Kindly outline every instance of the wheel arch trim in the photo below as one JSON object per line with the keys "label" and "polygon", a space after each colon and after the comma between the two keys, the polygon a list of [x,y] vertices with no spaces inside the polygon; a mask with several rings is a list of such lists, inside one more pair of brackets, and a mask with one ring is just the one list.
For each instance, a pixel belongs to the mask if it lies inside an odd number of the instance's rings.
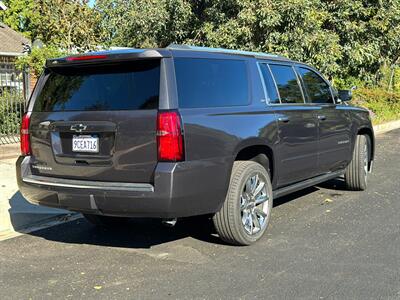
{"label": "wheel arch trim", "polygon": [[[239,159],[240,161],[240,154],[247,150],[251,151],[251,149],[256,150],[257,147],[261,147],[254,153],[258,153],[251,158],[254,158],[261,154],[265,154],[267,159],[268,159],[271,179],[273,188],[277,178],[277,172],[276,157],[274,151],[274,147],[270,144],[266,143],[266,142],[259,138],[250,138],[240,142],[235,149],[234,154],[233,152],[233,157],[235,157],[234,161],[231,162],[233,167],[233,162]],[[263,165],[262,161],[255,160]],[[262,149],[265,151],[260,151]]]}
{"label": "wheel arch trim", "polygon": [[[365,134],[369,136],[371,144],[370,147],[371,145],[370,163],[374,160],[375,152],[375,137],[374,133],[373,128],[372,128],[368,126],[363,126],[359,128],[358,129],[356,135],[365,135]],[[355,140],[356,136],[354,139],[352,150],[353,152],[354,150]]]}

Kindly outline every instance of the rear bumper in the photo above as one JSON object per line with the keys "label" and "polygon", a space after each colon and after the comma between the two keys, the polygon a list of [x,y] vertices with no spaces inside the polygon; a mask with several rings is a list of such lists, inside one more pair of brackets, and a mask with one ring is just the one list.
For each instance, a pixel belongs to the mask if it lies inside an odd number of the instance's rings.
{"label": "rear bumper", "polygon": [[153,184],[143,183],[126,183],[77,180],[32,175],[30,171],[30,156],[19,158],[17,162],[17,180],[22,195],[31,203],[86,213],[99,214],[115,216],[142,217],[158,217],[163,218],[180,217],[213,213],[219,210],[225,198],[229,182],[231,162],[227,159],[169,163],[159,163],[155,171]]}

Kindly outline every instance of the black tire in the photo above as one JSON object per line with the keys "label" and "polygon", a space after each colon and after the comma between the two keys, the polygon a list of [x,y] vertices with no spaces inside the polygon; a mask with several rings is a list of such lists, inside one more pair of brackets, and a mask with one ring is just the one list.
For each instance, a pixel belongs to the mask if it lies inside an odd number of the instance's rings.
{"label": "black tire", "polygon": [[355,191],[364,191],[367,187],[368,172],[369,174],[368,168],[370,159],[371,151],[371,145],[370,141],[369,136],[365,135],[357,135],[352,159],[349,165],[347,166],[344,178],[347,189]]}
{"label": "black tire", "polygon": [[[271,181],[268,173],[263,166],[256,162],[252,161],[235,161],[233,167],[228,192],[224,203],[221,209],[213,217],[213,222],[217,232],[222,240],[228,243],[236,245],[249,245],[255,242],[261,238],[269,224],[273,202]],[[243,200],[243,195],[248,195],[245,191],[248,187],[246,183],[252,180],[257,173],[258,176],[253,189],[257,190],[257,180],[261,183],[263,180],[265,189],[262,190],[260,196],[266,195],[267,200],[258,206],[254,206],[253,213],[249,213],[249,209],[242,209],[248,205],[243,205],[243,202],[251,203],[254,200],[253,206],[259,198],[251,200]],[[250,226],[248,222],[244,225],[245,220],[250,220],[244,216],[245,212],[248,217],[250,214],[251,226],[250,232],[256,227],[256,220],[260,228],[259,231],[252,234],[247,233],[246,225]],[[267,212],[265,217],[258,218],[261,209],[263,213]],[[262,227],[260,224],[260,218],[262,221]]]}
{"label": "black tire", "polygon": [[98,227],[103,227],[108,228],[119,227],[127,224],[129,220],[129,218],[121,217],[116,217],[99,215],[91,214],[83,214],[84,218],[90,223]]}

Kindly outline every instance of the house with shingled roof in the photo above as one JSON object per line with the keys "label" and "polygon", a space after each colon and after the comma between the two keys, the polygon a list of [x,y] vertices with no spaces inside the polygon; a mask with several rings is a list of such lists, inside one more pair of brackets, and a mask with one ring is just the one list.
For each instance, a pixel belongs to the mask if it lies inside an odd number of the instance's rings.
{"label": "house with shingled roof", "polygon": [[[0,145],[3,144],[18,142],[18,130],[21,116],[24,110],[25,103],[29,96],[31,90],[31,86],[35,82],[30,82],[32,78],[28,73],[17,70],[15,63],[17,58],[29,51],[31,45],[30,40],[8,26],[0,22],[0,125]],[[0,11],[8,9],[1,0],[0,3]]]}

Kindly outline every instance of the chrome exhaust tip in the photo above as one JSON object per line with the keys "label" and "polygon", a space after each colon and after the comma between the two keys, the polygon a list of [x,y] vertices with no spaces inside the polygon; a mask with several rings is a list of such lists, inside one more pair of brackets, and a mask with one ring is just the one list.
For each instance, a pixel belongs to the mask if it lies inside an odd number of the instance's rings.
{"label": "chrome exhaust tip", "polygon": [[162,224],[167,227],[173,227],[175,226],[177,222],[177,218],[170,218],[168,219],[164,219],[162,220]]}

